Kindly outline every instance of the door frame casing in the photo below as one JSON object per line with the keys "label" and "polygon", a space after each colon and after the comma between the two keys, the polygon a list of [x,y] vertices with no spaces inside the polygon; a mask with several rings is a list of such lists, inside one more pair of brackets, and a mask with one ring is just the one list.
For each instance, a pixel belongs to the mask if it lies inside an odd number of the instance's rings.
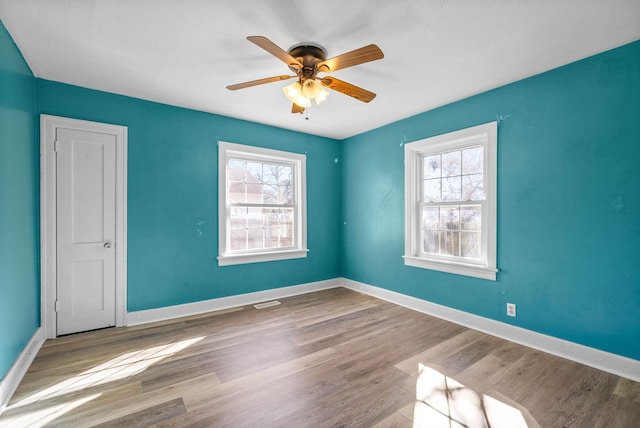
{"label": "door frame casing", "polygon": [[116,163],[115,240],[114,244],[115,254],[115,323],[118,328],[126,324],[127,290],[127,134],[129,129],[125,126],[108,124],[41,114],[40,119],[40,196],[41,282],[41,323],[45,338],[49,339],[57,337],[55,303],[57,299],[56,232],[56,181],[57,173],[56,166],[55,143],[58,128],[72,129],[114,135],[116,139]]}

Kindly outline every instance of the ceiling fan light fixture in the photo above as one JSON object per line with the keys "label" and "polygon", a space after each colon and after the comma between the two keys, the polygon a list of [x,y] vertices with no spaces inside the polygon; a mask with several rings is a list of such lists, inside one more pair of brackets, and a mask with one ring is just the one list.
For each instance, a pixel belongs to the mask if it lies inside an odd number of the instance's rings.
{"label": "ceiling fan light fixture", "polygon": [[315,98],[316,105],[320,105],[323,101],[327,99],[327,98],[331,93],[331,92],[321,87],[319,92],[317,96]]}
{"label": "ceiling fan light fixture", "polygon": [[303,108],[307,108],[311,106],[311,102],[309,98],[305,97],[301,92],[298,97],[293,102],[298,105],[298,106]]}
{"label": "ceiling fan light fixture", "polygon": [[306,79],[302,85],[302,92],[304,96],[310,99],[315,99],[320,93],[322,89],[321,83],[317,79],[309,78],[311,79]]}
{"label": "ceiling fan light fixture", "polygon": [[283,91],[288,100],[295,103],[298,99],[298,98],[302,96],[302,88],[299,82],[296,81],[284,87],[283,86]]}

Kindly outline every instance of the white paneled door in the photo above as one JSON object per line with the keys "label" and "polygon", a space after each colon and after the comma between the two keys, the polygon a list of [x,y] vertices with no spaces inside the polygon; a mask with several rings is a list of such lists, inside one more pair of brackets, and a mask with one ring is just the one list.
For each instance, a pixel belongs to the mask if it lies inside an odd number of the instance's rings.
{"label": "white paneled door", "polygon": [[57,293],[56,312],[57,335],[96,329],[115,325],[116,272],[115,268],[116,220],[116,135],[61,127],[56,129],[55,153],[56,159],[56,282]]}

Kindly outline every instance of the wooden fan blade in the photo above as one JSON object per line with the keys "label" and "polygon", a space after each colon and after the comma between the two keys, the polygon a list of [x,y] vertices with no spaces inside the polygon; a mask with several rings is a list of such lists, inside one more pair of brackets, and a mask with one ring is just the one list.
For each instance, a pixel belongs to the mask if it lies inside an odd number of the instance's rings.
{"label": "wooden fan blade", "polygon": [[305,109],[306,108],[298,106],[296,103],[293,103],[292,106],[291,113],[295,114],[296,113],[303,113]]}
{"label": "wooden fan blade", "polygon": [[291,70],[295,72],[303,67],[301,63],[266,37],[260,36],[248,36],[247,39],[279,59],[288,65]]}
{"label": "wooden fan blade", "polygon": [[345,53],[318,63],[317,68],[318,72],[331,72],[353,66],[372,61],[381,59],[385,56],[378,46],[374,44],[370,44],[370,45]]}
{"label": "wooden fan blade", "polygon": [[364,102],[368,103],[376,97],[376,94],[354,85],[340,80],[333,77],[328,76],[321,79],[322,85]]}
{"label": "wooden fan blade", "polygon": [[272,77],[255,80],[237,84],[227,86],[227,89],[232,90],[236,90],[254,86],[269,83],[286,80],[297,77],[298,76],[279,75],[281,76],[276,76]]}

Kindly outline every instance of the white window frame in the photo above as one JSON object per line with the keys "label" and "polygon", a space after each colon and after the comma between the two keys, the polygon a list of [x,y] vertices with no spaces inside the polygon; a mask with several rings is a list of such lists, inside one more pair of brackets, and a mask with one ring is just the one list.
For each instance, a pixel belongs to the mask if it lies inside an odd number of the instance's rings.
{"label": "white window frame", "polygon": [[[495,281],[498,270],[496,266],[497,218],[497,122],[492,122],[405,144],[405,244],[404,265],[481,278]],[[440,257],[422,252],[420,203],[422,202],[423,182],[422,157],[479,145],[484,146],[484,167],[483,174],[485,199],[482,203],[481,250],[480,258],[477,262],[459,257]]]}
{"label": "white window frame", "polygon": [[[219,246],[218,265],[222,266],[271,261],[301,258],[307,257],[306,196],[306,155],[220,141],[218,142],[219,152],[218,172],[219,180],[218,204],[219,214]],[[229,231],[230,227],[230,204],[227,197],[227,167],[230,158],[238,158],[260,162],[272,162],[292,166],[292,177],[294,193],[293,201],[295,238],[293,247],[281,249],[263,249],[236,251],[231,251]]]}

